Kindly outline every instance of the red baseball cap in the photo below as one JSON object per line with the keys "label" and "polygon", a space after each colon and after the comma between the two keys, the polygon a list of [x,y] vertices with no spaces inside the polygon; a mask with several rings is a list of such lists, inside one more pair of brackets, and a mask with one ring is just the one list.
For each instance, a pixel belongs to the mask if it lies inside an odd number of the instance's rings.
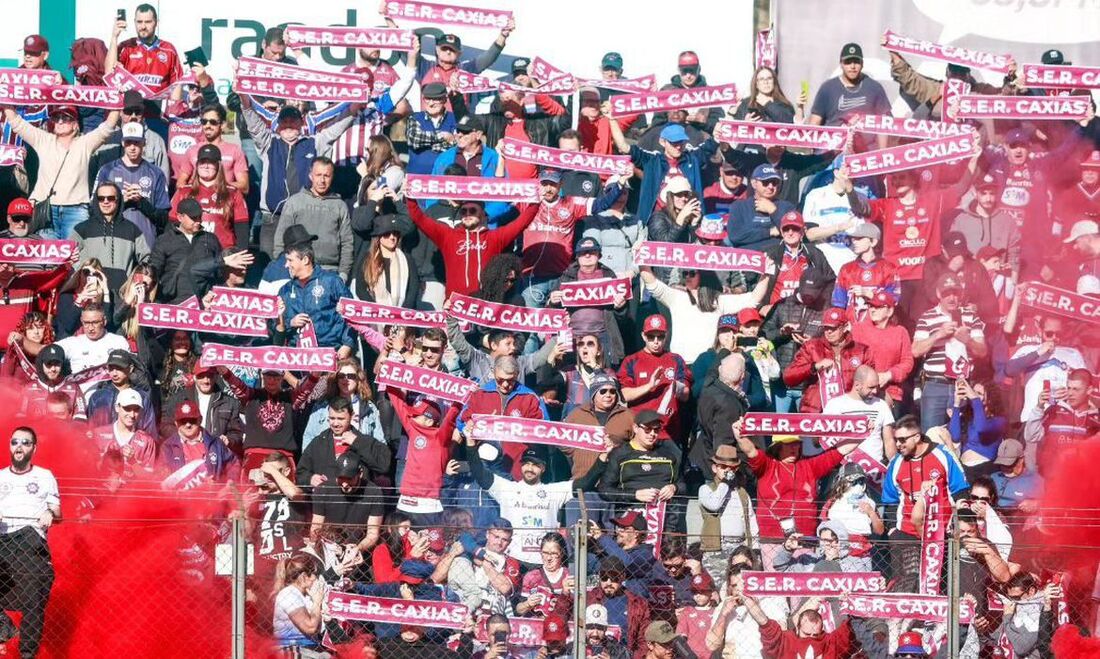
{"label": "red baseball cap", "polygon": [[695,593],[712,593],[715,587],[713,580],[709,574],[704,572],[693,576],[690,585],[691,591]]}
{"label": "red baseball cap", "polygon": [[1080,164],[1083,167],[1100,168],[1100,150],[1092,150],[1089,154]]}
{"label": "red baseball cap", "polygon": [[201,420],[202,416],[198,406],[194,401],[188,400],[184,400],[176,409],[174,417],[176,422],[187,420]]}
{"label": "red baseball cap", "polygon": [[980,261],[984,261],[997,256],[1005,256],[1006,252],[1004,249],[999,249],[989,245],[986,245],[979,249],[976,255],[976,259]]}
{"label": "red baseball cap", "polygon": [[549,642],[564,642],[568,637],[568,631],[567,624],[564,618],[557,614],[550,614],[545,617],[543,625],[543,640]]}
{"label": "red baseball cap", "polygon": [[62,114],[66,114],[75,119],[79,117],[79,111],[75,106],[69,105],[58,105],[50,107],[49,114],[49,118]]}
{"label": "red baseball cap", "polygon": [[822,326],[826,328],[833,328],[841,326],[848,322],[845,310],[837,307],[833,307],[826,310],[824,313],[822,321]]}
{"label": "red baseball cap", "polygon": [[446,544],[444,539],[444,535],[441,529],[433,528],[428,531],[429,545],[429,550],[439,554],[444,552],[446,548]]}
{"label": "red baseball cap", "polygon": [[804,229],[805,223],[802,215],[796,210],[791,210],[782,216],[780,223],[780,229],[789,226],[796,226],[801,229]]}
{"label": "red baseball cap", "polygon": [[643,334],[647,334],[653,332],[668,332],[668,322],[666,318],[659,314],[653,314],[647,317],[643,325]]}
{"label": "red baseball cap", "polygon": [[738,321],[739,325],[744,325],[751,322],[763,322],[763,319],[759,312],[754,308],[750,307],[741,310],[738,314]]}
{"label": "red baseball cap", "polygon": [[192,375],[201,375],[215,371],[217,367],[211,366],[203,365],[200,359],[194,363],[192,370]]}
{"label": "red baseball cap", "polygon": [[692,51],[682,51],[678,58],[678,68],[694,68],[699,67],[699,59],[696,53]]}
{"label": "red baseball cap", "polygon": [[30,201],[25,198],[15,198],[8,204],[7,213],[9,216],[28,217],[33,216],[33,206]]}
{"label": "red baseball cap", "polygon": [[39,34],[32,34],[25,38],[23,44],[23,53],[36,55],[49,50],[49,44],[45,37]]}
{"label": "red baseball cap", "polygon": [[896,306],[896,302],[893,296],[883,291],[878,291],[868,300],[868,304],[873,307],[888,307],[892,308]]}

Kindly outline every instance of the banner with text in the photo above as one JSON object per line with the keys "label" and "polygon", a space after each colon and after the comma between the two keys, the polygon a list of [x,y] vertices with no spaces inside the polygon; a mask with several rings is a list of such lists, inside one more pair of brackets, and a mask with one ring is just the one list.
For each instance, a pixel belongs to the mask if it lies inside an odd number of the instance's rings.
{"label": "banner with text", "polygon": [[472,380],[417,366],[387,360],[383,362],[375,379],[376,384],[414,392],[458,403],[465,403],[470,394],[478,388],[478,384]]}
{"label": "banner with text", "polygon": [[361,81],[353,83],[329,81],[293,81],[273,79],[257,76],[246,76],[238,74],[233,83],[233,90],[240,94],[259,95],[266,97],[327,103],[340,103],[345,102],[356,103],[369,101],[372,87]]}
{"label": "banner with text", "polygon": [[34,86],[17,84],[0,85],[0,104],[11,105],[71,105],[81,107],[113,110],[122,109],[122,92],[114,87],[100,86],[84,86],[62,85]]}
{"label": "banner with text", "polygon": [[786,573],[745,571],[741,573],[744,593],[756,597],[768,596],[793,597],[838,597],[845,593],[857,592],[864,593],[876,593],[885,591],[886,586],[885,579],[877,572],[840,572]]}
{"label": "banner with text", "polygon": [[888,30],[883,35],[883,44],[886,50],[904,54],[909,54],[970,68],[990,70],[1000,73],[1008,73],[1012,56],[1007,54],[995,54],[948,44],[942,44],[906,37]]}
{"label": "banner with text", "polygon": [[253,368],[263,370],[281,370],[320,372],[332,372],[336,370],[337,354],[335,350],[321,347],[317,348],[266,346],[249,347],[235,346],[213,343],[208,343],[203,346],[201,361],[204,366],[220,366]]}
{"label": "banner with text", "polygon": [[738,101],[736,85],[731,83],[724,85],[620,95],[610,98],[612,114],[616,116],[631,114],[687,109],[696,109],[736,105]]}
{"label": "banner with text", "polygon": [[765,253],[729,247],[650,241],[646,241],[639,245],[635,254],[635,264],[644,266],[721,271],[741,271],[764,273],[766,266]]}
{"label": "banner with text", "polygon": [[602,89],[627,93],[651,92],[656,89],[656,77],[653,73],[645,76],[637,78],[603,79],[577,79],[578,88],[585,87],[592,87],[598,89]]}
{"label": "banner with text", "polygon": [[208,310],[242,314],[248,314],[267,319],[275,318],[279,315],[278,308],[279,299],[277,295],[262,293],[253,289],[233,288],[216,286],[211,289],[213,296],[206,306]]}
{"label": "banner with text", "polygon": [[365,81],[359,74],[317,70],[284,63],[277,62],[251,57],[241,57],[236,62],[236,71],[237,75],[289,81],[338,82],[352,84],[361,84]]}
{"label": "banner with text", "polygon": [[849,167],[852,178],[884,174],[921,168],[952,162],[971,157],[980,150],[977,137],[972,131],[962,134],[845,156],[844,163]]}
{"label": "banner with text", "polygon": [[253,337],[267,337],[269,333],[266,321],[262,318],[235,313],[230,313],[205,309],[192,309],[174,305],[151,303],[139,303],[138,308],[138,324],[143,327],[204,332]]}
{"label": "banner with text", "polygon": [[449,629],[461,629],[465,626],[469,611],[465,605],[444,601],[416,600],[367,596],[333,590],[329,590],[326,596],[326,603],[329,614],[335,619],[368,622],[375,622]]}
{"label": "banner with text", "polygon": [[1087,96],[1023,96],[963,95],[958,98],[957,119],[1018,119],[1041,120],[1079,120],[1085,117],[1090,107],[1091,97]]}
{"label": "banner with text", "polygon": [[33,86],[37,87],[63,85],[65,81],[59,72],[51,69],[35,69],[0,67],[0,85],[5,86],[13,85],[20,86]]}
{"label": "banner with text", "polygon": [[970,127],[952,123],[910,118],[895,117],[888,115],[860,115],[852,119],[851,126],[856,132],[924,140],[941,138],[973,132]]}
{"label": "banner with text", "polygon": [[756,145],[819,149],[830,151],[843,149],[851,130],[843,127],[806,126],[778,123],[731,120],[720,120],[715,127],[714,138],[719,141],[734,144],[752,144]]}
{"label": "banner with text", "polygon": [[341,298],[337,305],[337,311],[348,323],[357,324],[372,324],[395,325],[423,328],[445,328],[445,314],[441,311],[425,311],[393,306],[347,298]]}
{"label": "banner with text", "polygon": [[539,181],[477,177],[415,175],[411,174],[406,177],[404,188],[405,196],[412,199],[437,199],[461,201],[537,202],[539,197]]}
{"label": "banner with text", "polygon": [[457,91],[464,94],[483,93],[495,91],[498,89],[498,82],[488,77],[474,74],[458,69],[452,75],[451,82]]}
{"label": "banner with text", "polygon": [[1037,282],[1031,281],[1022,285],[1018,294],[1021,298],[1021,304],[1032,308],[1092,324],[1100,323],[1100,300]]}
{"label": "banner with text", "polygon": [[919,592],[924,595],[940,595],[941,572],[944,560],[946,532],[939,487],[936,483],[922,493],[926,506],[922,533],[921,558],[919,580]]}
{"label": "banner with text", "polygon": [[490,328],[523,332],[544,333],[561,331],[569,326],[569,313],[563,309],[536,309],[486,301],[455,293],[450,298],[449,315],[459,320]]}
{"label": "banner with text", "polygon": [[874,428],[868,415],[826,414],[772,413],[749,412],[742,417],[741,433],[746,436],[761,435],[793,435],[819,437],[832,437],[842,439],[865,439]]}
{"label": "banner with text", "polygon": [[629,300],[632,296],[632,287],[630,278],[600,278],[588,280],[580,280],[572,282],[562,282],[559,289],[561,293],[561,303],[563,307],[581,307],[613,305],[617,298]]}
{"label": "banner with text", "polygon": [[406,19],[424,23],[495,29],[499,30],[505,27],[512,16],[512,12],[508,11],[422,2],[411,0],[387,0],[384,6],[384,15],[397,20]]}
{"label": "banner with text", "polygon": [[[920,595],[910,593],[894,594],[882,594],[850,593],[846,599],[839,600],[841,612],[854,617],[894,620],[917,620],[926,622],[941,623],[948,621],[950,602],[947,597]],[[973,619],[974,611],[971,601],[963,597],[960,601],[960,622],[967,625]]]}
{"label": "banner with text", "polygon": [[392,28],[352,27],[317,27],[288,25],[283,34],[288,48],[298,48],[314,46],[343,47],[362,49],[386,49],[400,51],[412,51],[416,46],[416,36],[412,30]]}
{"label": "banner with text", "polygon": [[466,425],[466,434],[477,441],[490,441],[508,443],[530,443],[601,452],[605,450],[606,433],[602,427],[507,416],[474,414],[470,423]]}
{"label": "banner with text", "polygon": [[76,248],[76,242],[67,240],[42,240],[0,239],[0,262],[14,264],[59,265],[68,262],[71,258]]}
{"label": "banner with text", "polygon": [[506,137],[500,143],[499,152],[501,156],[509,160],[535,165],[541,167],[597,173],[603,175],[615,175],[630,176],[633,172],[633,165],[630,156],[604,155],[579,151],[569,151],[535,144]]}
{"label": "banner with text", "polygon": [[1019,73],[1025,86],[1031,88],[1058,89],[1093,89],[1100,88],[1100,67],[1032,64],[1025,64],[1020,67]]}

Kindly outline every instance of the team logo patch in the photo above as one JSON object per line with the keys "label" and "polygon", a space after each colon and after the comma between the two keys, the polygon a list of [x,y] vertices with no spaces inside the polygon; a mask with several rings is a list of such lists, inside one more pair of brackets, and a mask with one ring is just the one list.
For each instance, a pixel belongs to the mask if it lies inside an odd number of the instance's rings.
{"label": "team logo patch", "polygon": [[674,369],[670,367],[665,370],[665,377],[670,381],[674,379],[675,377],[675,371]]}
{"label": "team logo patch", "polygon": [[218,457],[216,453],[210,452],[207,456],[207,461],[213,465],[218,462]]}
{"label": "team logo patch", "polygon": [[932,479],[936,479],[940,478],[941,474],[941,472],[937,469],[932,469],[930,472],[930,476]]}
{"label": "team logo patch", "polygon": [[641,465],[642,472],[643,471],[648,472],[652,470],[652,467],[649,463],[645,463]]}
{"label": "team logo patch", "polygon": [[933,178],[931,170],[926,169],[922,171],[921,176],[922,181],[926,182],[930,182]]}
{"label": "team logo patch", "polygon": [[560,219],[565,220],[569,218],[570,214],[569,208],[564,208],[557,209],[557,214]]}
{"label": "team logo patch", "polygon": [[427,440],[425,436],[421,435],[416,437],[414,441],[414,446],[418,449],[424,449],[427,445]]}
{"label": "team logo patch", "polygon": [[30,494],[35,494],[39,491],[39,487],[37,482],[31,482],[26,485],[26,491]]}
{"label": "team logo patch", "polygon": [[594,187],[593,183],[589,180],[582,181],[581,187],[584,192],[589,193],[593,191]]}
{"label": "team logo patch", "polygon": [[143,176],[139,178],[138,184],[143,188],[149,188],[152,184],[152,179],[148,176]]}
{"label": "team logo patch", "polygon": [[548,496],[546,491],[541,489],[536,492],[536,496],[541,499],[545,499]]}
{"label": "team logo patch", "polygon": [[312,295],[318,304],[325,293],[325,290],[323,286],[318,282],[311,290]]}
{"label": "team logo patch", "polygon": [[853,358],[849,361],[853,367],[857,367],[861,364],[861,360],[858,358]]}
{"label": "team logo patch", "polygon": [[510,412],[510,416],[515,417],[521,417],[523,413],[519,410],[513,410]]}
{"label": "team logo patch", "polygon": [[870,281],[872,277],[872,273],[869,271],[864,271],[861,276],[862,281]]}
{"label": "team logo patch", "polygon": [[163,63],[167,63],[167,54],[163,52],[158,52],[157,55],[157,59]]}
{"label": "team logo patch", "polygon": [[915,239],[919,237],[919,230],[914,226],[908,226],[905,232],[905,237],[911,240]]}
{"label": "team logo patch", "polygon": [[7,496],[11,490],[11,485],[7,483],[0,483],[0,498]]}

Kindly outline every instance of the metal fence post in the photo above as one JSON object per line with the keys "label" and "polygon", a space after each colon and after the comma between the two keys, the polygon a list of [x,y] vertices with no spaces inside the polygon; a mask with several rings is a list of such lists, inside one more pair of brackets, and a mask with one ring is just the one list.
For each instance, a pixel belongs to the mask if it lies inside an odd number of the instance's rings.
{"label": "metal fence post", "polygon": [[953,512],[948,534],[948,544],[947,595],[949,603],[947,626],[947,637],[948,651],[947,656],[951,659],[956,659],[959,655],[959,631],[960,609],[959,591],[960,547],[958,535],[956,514]]}
{"label": "metal fence post", "polygon": [[586,640],[584,631],[586,607],[587,575],[588,516],[583,492],[578,490],[576,496],[580,505],[580,516],[573,529],[575,568],[574,574],[575,586],[573,613],[573,657],[585,657],[586,645]]}
{"label": "metal fence post", "polygon": [[232,521],[232,621],[232,659],[245,659],[245,615],[247,560],[248,547],[245,531],[245,523],[243,517],[237,516]]}

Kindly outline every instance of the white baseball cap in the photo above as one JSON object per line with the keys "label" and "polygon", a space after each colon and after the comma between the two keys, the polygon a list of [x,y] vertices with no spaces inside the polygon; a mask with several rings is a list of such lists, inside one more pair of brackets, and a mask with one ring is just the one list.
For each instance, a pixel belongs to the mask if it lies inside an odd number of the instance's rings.
{"label": "white baseball cap", "polygon": [[597,625],[606,627],[608,624],[608,613],[605,606],[599,603],[595,603],[587,606],[585,614],[585,625]]}
{"label": "white baseball cap", "polygon": [[143,408],[144,407],[141,395],[136,390],[128,388],[120,392],[117,397],[116,403],[123,408],[135,405]]}
{"label": "white baseball cap", "polygon": [[1100,227],[1095,220],[1081,220],[1073,224],[1069,235],[1064,241],[1064,243],[1071,243],[1080,237],[1100,233]]}
{"label": "white baseball cap", "polygon": [[1084,275],[1078,279],[1076,286],[1076,292],[1080,295],[1095,295],[1100,294],[1100,278],[1093,275]]}

